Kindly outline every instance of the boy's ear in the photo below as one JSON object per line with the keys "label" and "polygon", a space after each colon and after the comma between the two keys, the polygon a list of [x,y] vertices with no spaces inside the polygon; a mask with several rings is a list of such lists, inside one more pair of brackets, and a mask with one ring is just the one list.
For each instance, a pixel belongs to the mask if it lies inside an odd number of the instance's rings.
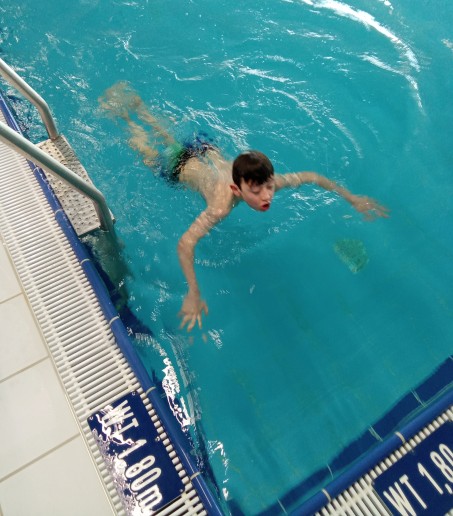
{"label": "boy's ear", "polygon": [[233,193],[236,197],[241,197],[242,195],[240,188],[235,184],[234,183],[229,185]]}

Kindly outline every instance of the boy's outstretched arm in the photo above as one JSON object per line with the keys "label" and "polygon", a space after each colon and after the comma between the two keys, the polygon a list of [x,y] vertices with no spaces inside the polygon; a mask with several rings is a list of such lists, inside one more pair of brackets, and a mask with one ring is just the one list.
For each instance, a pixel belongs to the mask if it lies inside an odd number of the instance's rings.
{"label": "boy's outstretched arm", "polygon": [[228,214],[221,211],[216,211],[209,208],[202,212],[180,239],[178,243],[178,255],[180,263],[188,284],[188,292],[184,299],[179,315],[182,319],[180,328],[183,328],[187,323],[187,331],[191,331],[197,322],[200,328],[202,327],[202,312],[208,315],[208,308],[206,302],[201,297],[199,287],[196,278],[194,266],[194,257],[195,247],[199,240],[208,233],[208,231]]}
{"label": "boy's outstretched arm", "polygon": [[362,213],[367,220],[371,220],[377,217],[389,217],[388,208],[380,205],[374,200],[366,196],[356,195],[325,177],[314,172],[297,172],[299,173],[275,174],[275,180],[276,190],[287,187],[296,187],[302,184],[315,184],[329,191],[333,191],[337,193],[352,205],[358,212]]}

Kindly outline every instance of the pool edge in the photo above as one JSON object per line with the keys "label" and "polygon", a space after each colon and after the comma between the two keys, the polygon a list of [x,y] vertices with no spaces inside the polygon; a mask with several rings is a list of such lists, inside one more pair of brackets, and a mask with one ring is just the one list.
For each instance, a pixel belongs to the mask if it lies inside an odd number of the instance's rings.
{"label": "pool edge", "polygon": [[[223,514],[216,500],[202,475],[191,456],[187,440],[183,434],[173,416],[161,398],[156,387],[139,359],[126,330],[111,300],[105,285],[99,275],[96,267],[73,229],[58,200],[51,189],[42,170],[27,159],[28,164],[40,187],[54,215],[55,219],[65,236],[78,260],[85,275],[92,287],[106,320],[109,324],[117,345],[121,352],[125,357],[149,402],[155,410],[163,424],[166,432],[169,436],[181,462],[190,478],[190,482],[195,489],[208,514],[219,515]],[[1,92],[0,93],[0,108],[9,126],[20,133],[22,133],[17,122]]]}

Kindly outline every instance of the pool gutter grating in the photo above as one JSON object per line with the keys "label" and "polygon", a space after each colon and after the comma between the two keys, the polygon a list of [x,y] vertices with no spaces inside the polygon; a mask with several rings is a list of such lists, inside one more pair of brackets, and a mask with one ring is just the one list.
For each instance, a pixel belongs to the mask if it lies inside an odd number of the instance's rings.
{"label": "pool gutter grating", "polygon": [[[358,480],[329,502],[322,508],[316,512],[316,516],[325,516],[342,514],[346,516],[367,515],[373,516],[378,515],[388,516],[390,513],[387,507],[375,491],[373,485],[376,479],[413,450],[434,432],[443,425],[453,421],[453,407],[451,407],[444,412],[407,441]],[[306,512],[303,508],[298,514],[314,514],[310,511]],[[325,495],[328,496],[328,492],[324,491]],[[453,514],[452,510],[447,514]]]}
{"label": "pool gutter grating", "polygon": [[[117,345],[111,328],[100,305],[92,285],[59,223],[27,161],[9,148],[0,143],[0,232],[17,270],[18,276],[40,327],[75,416],[92,456],[116,514],[127,514],[87,422],[88,417],[120,397],[135,391],[139,394],[157,431],[166,445],[167,452],[184,485],[184,493],[159,514],[207,514],[193,485],[157,415],[125,357]],[[0,111],[0,121],[5,120]]]}

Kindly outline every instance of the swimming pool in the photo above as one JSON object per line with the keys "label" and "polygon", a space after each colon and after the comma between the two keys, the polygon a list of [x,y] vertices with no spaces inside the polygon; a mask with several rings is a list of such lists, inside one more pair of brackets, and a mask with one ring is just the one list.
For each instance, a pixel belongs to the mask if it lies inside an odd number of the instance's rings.
{"label": "swimming pool", "polygon": [[[433,12],[430,3],[353,1],[246,2],[232,8],[226,3],[175,3],[170,13],[166,3],[76,2],[67,8],[49,0],[37,6],[30,1],[20,8],[7,1],[0,7],[2,53],[50,103],[62,129],[110,203],[133,277],[127,279],[131,308],[155,336],[136,341],[146,366],[173,390],[187,426],[219,488],[233,512],[260,513],[327,464],[446,360],[451,351],[453,295],[449,289],[452,235],[448,229],[452,184],[448,174],[453,155],[447,137],[451,130],[452,110],[447,101],[452,81],[448,71],[453,59],[453,34],[448,24],[453,8],[441,1]],[[242,206],[198,246],[197,261],[199,281],[211,309],[203,330],[194,332],[192,339],[178,330],[177,315],[185,288],[175,253],[177,239],[204,205],[192,192],[170,187],[152,176],[125,142],[124,128],[103,117],[97,109],[97,97],[116,80],[129,80],[155,112],[181,138],[202,130],[211,135],[230,158],[248,146],[268,152],[279,172],[304,169],[319,171],[359,193],[371,194],[392,209],[392,218],[368,224],[333,196],[310,188],[280,194],[269,214],[251,213]],[[31,138],[38,138],[37,115],[21,102],[14,103]],[[358,272],[340,249],[350,243],[363,257]]]}

